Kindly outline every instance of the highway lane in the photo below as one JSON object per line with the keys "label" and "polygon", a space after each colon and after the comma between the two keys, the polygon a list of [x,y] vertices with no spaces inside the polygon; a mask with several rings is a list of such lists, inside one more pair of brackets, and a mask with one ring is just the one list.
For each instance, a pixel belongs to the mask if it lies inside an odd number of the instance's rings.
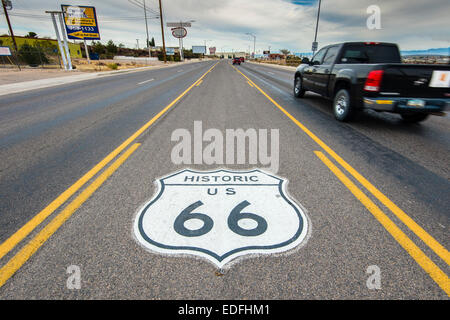
{"label": "highway lane", "polygon": [[[193,83],[199,78],[185,79],[184,87],[192,88],[182,98],[174,100],[176,106],[154,125],[145,130],[131,143],[137,143],[128,158],[73,214],[41,247],[41,241],[29,242],[34,235],[39,239],[39,228],[21,244],[25,250],[38,244],[38,251],[24,260],[24,265],[13,274],[0,289],[0,298],[61,298],[84,299],[92,298],[215,299],[340,299],[361,298],[366,299],[411,298],[447,299],[444,289],[449,280],[447,276],[430,277],[437,268],[448,274],[448,264],[424,241],[425,237],[391,211],[392,205],[387,205],[365,189],[361,179],[353,178],[327,151],[329,147],[375,186],[445,248],[449,248],[448,225],[448,178],[439,171],[443,164],[431,170],[400,151],[390,148],[390,142],[381,143],[355,127],[363,125],[337,123],[327,111],[311,107],[311,102],[292,99],[287,72],[269,69],[273,74],[285,74],[286,86],[281,78],[273,79],[245,64],[235,70],[227,61],[221,61],[201,82]],[[171,161],[171,153],[175,143],[170,140],[174,131],[183,127],[193,132],[194,121],[202,121],[203,129],[214,128],[222,132],[234,128],[278,129],[280,134],[280,168],[277,174],[289,180],[288,193],[305,210],[311,227],[309,236],[299,247],[286,253],[245,257],[221,270],[206,260],[188,256],[163,255],[145,250],[136,240],[132,230],[137,211],[158,192],[154,181],[161,177],[187,167],[199,170],[212,170],[225,166],[201,164],[178,165]],[[71,264],[81,267],[82,287],[79,291],[66,288],[67,276],[66,270]],[[377,265],[382,273],[380,291],[367,288],[367,267]],[[14,266],[22,251],[15,249],[1,260],[0,275]],[[274,102],[279,104],[325,143],[325,147],[277,108]],[[353,187],[331,166],[322,160],[328,156],[353,183]],[[230,169],[249,169],[256,166],[247,163],[225,165]],[[403,234],[412,241],[405,251]],[[352,195],[361,189],[367,198]],[[422,256],[419,251],[431,259],[431,264]],[[366,206],[371,200],[381,213],[371,205]],[[121,136],[116,146],[128,136]],[[255,85],[265,90],[266,97]],[[90,135],[94,142],[98,136]],[[64,209],[54,215],[64,214]]]}
{"label": "highway lane", "polygon": [[[450,138],[448,134],[450,121],[448,117],[431,117],[426,121],[420,124],[404,124],[397,115],[367,111],[360,113],[357,119],[350,123],[340,123],[334,120],[331,109],[331,102],[313,93],[307,93],[306,99],[295,99],[292,95],[292,81],[294,72],[273,67],[257,65],[249,63],[241,66],[242,71],[252,77],[275,97],[279,98],[284,104],[289,112],[295,115],[297,119],[307,119],[308,126],[322,137],[327,137],[329,141],[335,141],[346,147],[340,151],[347,153],[347,159],[351,159],[367,167],[367,174],[375,175],[374,166],[384,174],[380,175],[378,184],[388,189],[393,194],[397,194],[399,189],[404,189],[406,203],[423,202],[422,210],[413,209],[417,214],[415,218],[420,219],[425,223],[429,221],[435,221],[433,229],[440,234],[442,230],[447,230],[450,216],[450,204],[448,192],[450,188],[449,179]],[[446,231],[442,235],[442,241],[448,241]]]}
{"label": "highway lane", "polygon": [[[346,125],[384,146],[395,151],[437,174],[450,180],[450,170],[448,164],[448,159],[450,152],[450,137],[448,133],[450,122],[450,118],[448,114],[444,117],[432,116],[420,124],[405,124],[398,115],[386,113],[380,113],[370,110],[366,110],[359,114],[357,119]],[[263,80],[272,85],[274,90],[281,90],[283,99],[287,101],[292,101],[292,84],[295,71],[273,66],[261,64],[247,63],[242,65],[242,69],[252,71]],[[318,110],[333,118],[330,101],[314,93],[308,92],[305,99],[299,101],[301,105]]]}
{"label": "highway lane", "polygon": [[211,66],[211,62],[204,62],[181,65],[174,67],[121,74],[80,82],[0,97],[0,186],[1,194],[0,211],[2,215],[0,226],[0,241],[3,241],[16,231],[26,222],[78,179],[89,169],[102,159],[138,128],[160,111],[172,98],[185,90],[189,82],[197,78]]}

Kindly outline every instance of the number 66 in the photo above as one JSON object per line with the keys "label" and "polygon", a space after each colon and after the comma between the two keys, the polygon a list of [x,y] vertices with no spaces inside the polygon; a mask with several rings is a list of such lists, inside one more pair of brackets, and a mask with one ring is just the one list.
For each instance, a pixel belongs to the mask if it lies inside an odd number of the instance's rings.
{"label": "number 66", "polygon": [[[174,228],[177,233],[183,236],[190,237],[196,237],[204,235],[212,230],[214,223],[210,217],[201,213],[193,213],[194,210],[203,205],[203,201],[197,201],[189,206],[180,213],[175,220],[174,224]],[[239,235],[251,237],[252,236],[258,236],[264,233],[267,229],[267,223],[265,219],[253,213],[240,212],[245,208],[251,204],[247,201],[243,201],[236,206],[231,212],[227,220],[229,229]],[[202,221],[203,225],[201,228],[194,230],[189,229],[185,227],[185,223],[192,219],[197,219]],[[249,219],[257,222],[257,226],[252,229],[245,229],[239,226],[238,222],[243,219]]]}

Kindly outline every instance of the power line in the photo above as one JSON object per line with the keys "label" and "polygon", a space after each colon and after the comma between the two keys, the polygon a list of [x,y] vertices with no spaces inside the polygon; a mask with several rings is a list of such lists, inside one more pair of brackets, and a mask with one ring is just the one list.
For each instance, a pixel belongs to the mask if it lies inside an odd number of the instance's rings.
{"label": "power line", "polygon": [[127,1],[134,5],[142,9],[146,9],[144,10],[146,11],[153,14],[157,15],[160,13],[157,10],[150,8],[147,6],[145,5],[144,7],[144,3],[139,0],[129,0]]}

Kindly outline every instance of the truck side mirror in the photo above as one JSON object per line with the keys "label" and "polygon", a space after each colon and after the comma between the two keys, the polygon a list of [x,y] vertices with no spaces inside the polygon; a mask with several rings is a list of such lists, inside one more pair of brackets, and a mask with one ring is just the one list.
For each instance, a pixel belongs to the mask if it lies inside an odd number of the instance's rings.
{"label": "truck side mirror", "polygon": [[304,57],[301,62],[303,64],[310,64],[310,62],[309,58],[305,57]]}

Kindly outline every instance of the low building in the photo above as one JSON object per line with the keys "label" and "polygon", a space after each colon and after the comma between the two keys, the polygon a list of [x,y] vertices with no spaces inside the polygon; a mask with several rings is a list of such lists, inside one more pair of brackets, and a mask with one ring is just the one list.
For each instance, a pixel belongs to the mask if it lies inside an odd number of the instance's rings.
{"label": "low building", "polygon": [[[57,40],[49,39],[38,38],[34,38],[15,36],[16,43],[19,49],[26,43],[33,46],[37,45],[37,44],[44,48],[51,50],[56,54],[60,53],[59,52],[59,48]],[[72,58],[82,58],[82,51],[80,45],[75,43],[68,42],[69,51]],[[7,46],[13,49],[13,44],[12,40],[10,36],[0,36],[0,46]]]}

